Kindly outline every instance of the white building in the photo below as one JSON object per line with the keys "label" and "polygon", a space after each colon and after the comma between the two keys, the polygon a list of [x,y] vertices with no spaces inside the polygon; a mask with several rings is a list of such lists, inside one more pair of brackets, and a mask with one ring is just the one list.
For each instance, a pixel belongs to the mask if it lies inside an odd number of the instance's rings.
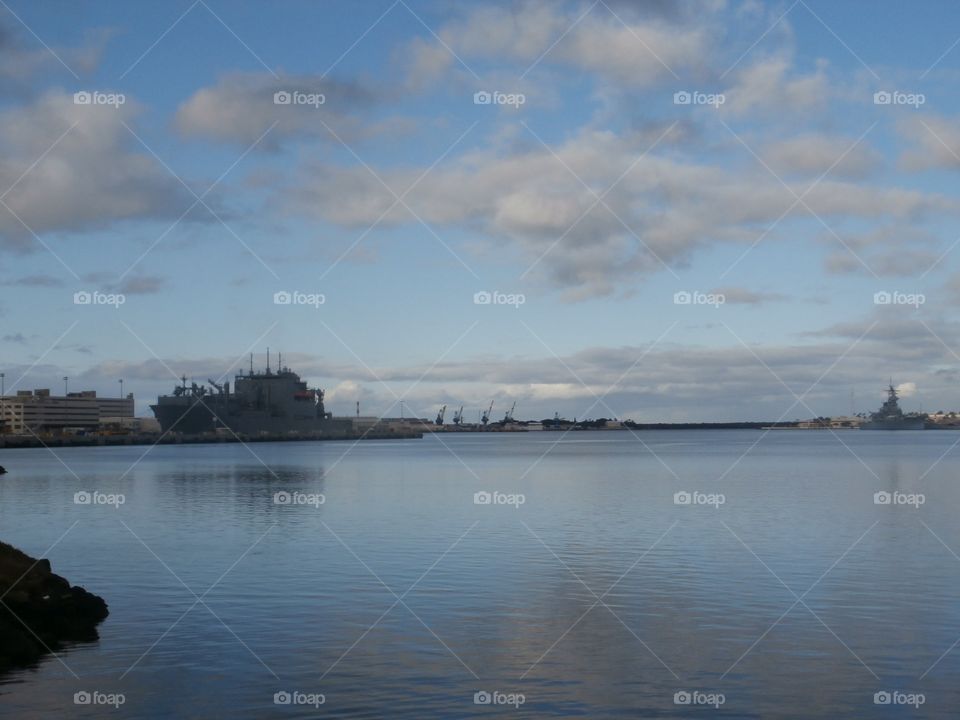
{"label": "white building", "polygon": [[16,395],[0,397],[0,418],[3,432],[14,434],[25,434],[51,432],[62,432],[67,429],[98,430],[101,418],[110,417],[132,418],[134,414],[134,398],[132,393],[123,398],[98,398],[95,391],[70,392],[65,396],[52,396],[48,389],[18,391]]}

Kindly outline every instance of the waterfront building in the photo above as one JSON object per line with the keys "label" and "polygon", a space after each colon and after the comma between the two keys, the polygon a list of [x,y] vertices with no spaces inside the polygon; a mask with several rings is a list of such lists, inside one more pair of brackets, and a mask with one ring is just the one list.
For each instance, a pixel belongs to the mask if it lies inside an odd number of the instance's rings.
{"label": "waterfront building", "polygon": [[103,418],[134,418],[134,397],[132,393],[123,398],[111,398],[97,397],[96,391],[71,392],[64,396],[51,395],[49,389],[19,390],[16,395],[3,397],[0,403],[0,419],[3,433],[22,434],[61,433],[67,431],[97,431]]}

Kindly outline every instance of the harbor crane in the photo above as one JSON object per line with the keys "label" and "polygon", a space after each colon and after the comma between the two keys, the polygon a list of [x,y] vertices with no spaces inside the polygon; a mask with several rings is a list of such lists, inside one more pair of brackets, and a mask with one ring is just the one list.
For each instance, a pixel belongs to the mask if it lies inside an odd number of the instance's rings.
{"label": "harbor crane", "polygon": [[453,425],[459,426],[463,421],[463,406],[460,406],[460,409],[454,413],[453,420]]}
{"label": "harbor crane", "polygon": [[503,423],[513,422],[513,415],[516,405],[516,401],[514,401],[509,411],[504,415]]}
{"label": "harbor crane", "polygon": [[435,424],[439,426],[443,425],[446,408],[448,406],[443,405],[439,411],[435,421]]}
{"label": "harbor crane", "polygon": [[482,425],[486,426],[490,419],[492,412],[492,408],[495,401],[492,400],[488,409],[485,413],[483,413],[481,417],[481,421]]}

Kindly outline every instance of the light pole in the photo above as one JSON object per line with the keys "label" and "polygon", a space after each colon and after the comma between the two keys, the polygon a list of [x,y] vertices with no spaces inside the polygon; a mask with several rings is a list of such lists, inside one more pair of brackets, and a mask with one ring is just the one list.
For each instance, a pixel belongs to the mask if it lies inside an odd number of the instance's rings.
{"label": "light pole", "polygon": [[65,389],[65,398],[68,394],[68,376],[64,376],[63,378]]}
{"label": "light pole", "polygon": [[117,382],[119,382],[120,390],[120,396],[121,400],[123,397],[123,380],[122,378]]}

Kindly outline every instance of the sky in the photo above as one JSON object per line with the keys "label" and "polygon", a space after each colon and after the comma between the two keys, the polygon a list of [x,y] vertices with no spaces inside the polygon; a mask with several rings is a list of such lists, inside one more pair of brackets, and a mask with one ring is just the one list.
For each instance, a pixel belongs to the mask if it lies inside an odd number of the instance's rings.
{"label": "sky", "polygon": [[97,390],[103,396],[133,391],[139,416],[183,374],[201,383],[265,364],[267,349],[325,392],[334,414],[399,415],[433,416],[444,403],[471,419],[493,400],[495,417],[517,402],[516,417],[630,418],[639,422],[797,419],[876,410],[889,380],[900,388],[905,410],[960,410],[960,330],[954,309],[960,297],[957,173],[960,168],[960,5],[945,1],[600,0],[596,2],[392,0],[257,3],[219,0],[143,3],[2,1],[0,5],[0,364],[7,392],[41,387]]}

